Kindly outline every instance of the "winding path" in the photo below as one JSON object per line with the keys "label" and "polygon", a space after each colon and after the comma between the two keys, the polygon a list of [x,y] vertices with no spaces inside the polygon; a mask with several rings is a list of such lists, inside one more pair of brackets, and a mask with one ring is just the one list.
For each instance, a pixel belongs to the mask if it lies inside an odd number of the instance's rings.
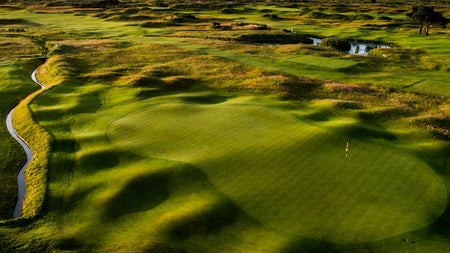
{"label": "winding path", "polygon": [[[12,123],[12,115],[16,107],[14,107],[7,116],[6,123],[7,128],[10,133],[19,143],[23,148],[26,154],[26,161],[20,169],[17,177],[18,185],[18,200],[15,207],[13,215],[14,218],[17,218],[21,216],[22,210],[23,201],[25,196],[26,188],[24,173],[27,167],[31,161],[33,157],[32,151],[30,147],[22,137],[17,134]],[[44,89],[46,86],[37,80],[36,75],[37,68],[32,74],[31,77],[34,82],[41,86],[41,89]]]}

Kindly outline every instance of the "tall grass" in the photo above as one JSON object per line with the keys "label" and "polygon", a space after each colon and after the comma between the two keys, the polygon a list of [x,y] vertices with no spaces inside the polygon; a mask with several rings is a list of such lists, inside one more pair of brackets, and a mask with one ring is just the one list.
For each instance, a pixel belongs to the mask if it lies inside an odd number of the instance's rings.
{"label": "tall grass", "polygon": [[47,169],[48,157],[50,150],[50,136],[46,130],[41,127],[35,122],[29,109],[29,104],[36,95],[33,95],[22,101],[20,105],[16,109],[13,115],[13,123],[17,133],[25,139],[33,151],[34,156],[31,162],[25,171],[26,193],[22,210],[22,217],[26,218],[35,217],[41,213],[44,204],[47,186]]}
{"label": "tall grass", "polygon": [[2,79],[0,83],[1,105],[2,110],[0,115],[3,123],[0,129],[0,136],[2,140],[0,146],[1,154],[0,171],[0,175],[2,182],[0,193],[1,197],[0,210],[0,219],[6,219],[11,218],[17,196],[17,185],[16,174],[25,156],[21,148],[10,135],[6,128],[6,124],[4,124],[7,115],[12,108],[18,103],[20,99],[24,97],[29,93],[36,89],[29,77],[29,73],[20,68],[20,63],[5,62],[7,65],[0,66],[0,72],[2,76]]}

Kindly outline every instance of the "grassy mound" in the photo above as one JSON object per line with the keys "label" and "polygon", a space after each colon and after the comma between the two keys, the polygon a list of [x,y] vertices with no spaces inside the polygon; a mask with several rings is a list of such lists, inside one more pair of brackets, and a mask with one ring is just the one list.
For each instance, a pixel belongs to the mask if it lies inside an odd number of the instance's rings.
{"label": "grassy mound", "polygon": [[[386,143],[374,141],[389,133],[359,126],[357,122],[336,119],[322,123],[320,127],[297,120],[290,114],[268,108],[260,101],[233,99],[223,103],[212,105],[201,105],[197,103],[156,103],[147,108],[120,119],[111,124],[108,133],[109,138],[118,146],[144,156],[157,157],[190,163],[203,170],[214,185],[242,207],[244,211],[261,223],[276,230],[341,243],[374,241],[382,239],[427,225],[441,214],[445,205],[446,192],[440,180],[425,163],[407,153],[390,146]],[[351,139],[352,150],[349,159],[345,158],[343,148],[347,138]],[[341,134],[335,129],[347,129]],[[227,124],[226,131],[222,126]]]}
{"label": "grassy mound", "polygon": [[2,124],[0,128],[0,139],[2,140],[0,143],[0,179],[3,182],[0,187],[0,220],[11,218],[17,196],[17,172],[22,162],[25,158],[23,151],[19,145],[10,135],[6,128],[5,122],[8,112],[18,103],[20,98],[25,96],[33,91],[37,87],[33,86],[28,73],[22,70],[17,66],[7,64],[9,65],[0,65],[0,72],[3,78],[0,84],[0,104],[2,109],[0,114],[1,116]]}

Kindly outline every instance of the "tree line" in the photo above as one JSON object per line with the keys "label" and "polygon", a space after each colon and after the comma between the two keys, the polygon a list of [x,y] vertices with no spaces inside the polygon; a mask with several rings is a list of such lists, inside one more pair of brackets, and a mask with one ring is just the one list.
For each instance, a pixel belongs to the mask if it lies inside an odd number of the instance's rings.
{"label": "tree line", "polygon": [[435,11],[435,7],[429,6],[413,6],[411,12],[406,15],[419,24],[419,34],[425,33],[427,37],[431,28],[435,26],[446,27],[449,22],[449,19],[445,18],[442,13]]}

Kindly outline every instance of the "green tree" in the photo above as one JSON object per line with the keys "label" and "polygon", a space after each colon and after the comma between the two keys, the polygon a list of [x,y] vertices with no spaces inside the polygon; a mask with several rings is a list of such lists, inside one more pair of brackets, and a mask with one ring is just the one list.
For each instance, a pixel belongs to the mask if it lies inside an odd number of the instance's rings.
{"label": "green tree", "polygon": [[406,15],[409,17],[419,24],[419,34],[422,34],[422,31],[424,31],[426,36],[430,35],[429,34],[429,30],[434,26],[439,26],[444,27],[448,24],[449,20],[444,17],[440,12],[435,12],[434,7],[428,6],[413,6],[411,12]]}

